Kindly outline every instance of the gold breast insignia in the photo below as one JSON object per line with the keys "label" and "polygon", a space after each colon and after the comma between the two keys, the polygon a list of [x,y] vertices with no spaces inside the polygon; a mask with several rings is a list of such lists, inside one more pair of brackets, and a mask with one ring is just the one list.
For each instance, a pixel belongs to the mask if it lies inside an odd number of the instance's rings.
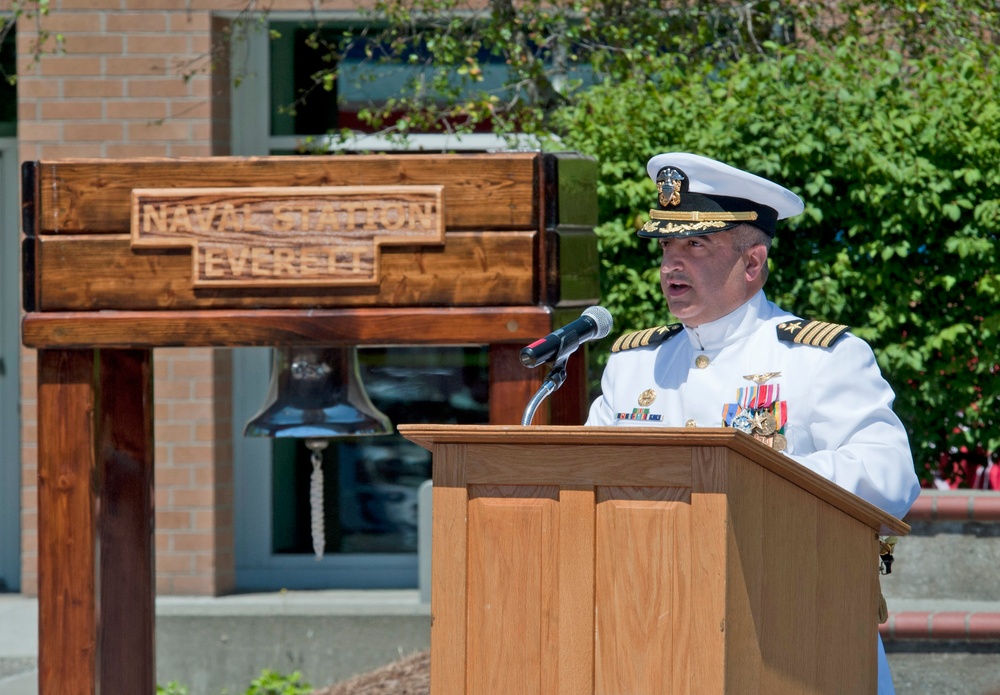
{"label": "gold breast insignia", "polygon": [[781,375],[781,372],[766,372],[768,373],[763,373],[744,375],[744,379],[751,381],[759,385],[763,384],[768,381]]}

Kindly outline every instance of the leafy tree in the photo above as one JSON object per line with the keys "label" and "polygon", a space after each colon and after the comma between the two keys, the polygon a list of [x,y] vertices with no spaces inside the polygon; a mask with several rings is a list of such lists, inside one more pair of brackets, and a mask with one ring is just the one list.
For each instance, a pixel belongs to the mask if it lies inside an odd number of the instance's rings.
{"label": "leafy tree", "polygon": [[[334,90],[346,55],[363,52],[371,67],[405,66],[406,80],[401,93],[381,102],[372,101],[360,116],[375,130],[403,137],[412,132],[431,130],[469,132],[487,125],[496,133],[559,133],[551,116],[595,83],[624,80],[642,84],[655,73],[659,55],[683,56],[693,63],[717,65],[746,56],[772,56],[776,46],[834,46],[857,40],[858,49],[892,50],[910,58],[948,51],[970,44],[992,44],[1000,15],[1000,7],[992,0],[894,0],[811,3],[768,0],[710,2],[683,0],[374,0],[360,11],[365,20],[361,27],[332,33],[318,20],[306,43],[324,53],[324,67],[311,75],[311,84],[288,109],[294,111],[319,90]],[[371,79],[382,73],[372,69]]]}
{"label": "leafy tree", "polygon": [[747,57],[718,68],[672,56],[661,59],[658,74],[641,84],[605,81],[553,115],[566,147],[593,155],[599,161],[603,297],[622,329],[659,324],[667,318],[658,285],[658,255],[653,244],[635,237],[655,196],[655,188],[642,169],[649,156],[664,150],[692,151],[712,156],[787,184],[807,201],[804,214],[781,225],[771,257],[770,295],[782,305],[801,314],[850,324],[874,346],[878,359],[897,392],[896,409],[908,427],[918,466],[926,476],[942,461],[1000,450],[1000,423],[994,414],[1000,401],[1000,272],[997,265],[1000,224],[1000,83],[996,78],[1000,57],[970,49],[947,56],[933,54],[910,59],[892,51],[860,51],[854,39],[835,49],[777,49],[766,61]]}

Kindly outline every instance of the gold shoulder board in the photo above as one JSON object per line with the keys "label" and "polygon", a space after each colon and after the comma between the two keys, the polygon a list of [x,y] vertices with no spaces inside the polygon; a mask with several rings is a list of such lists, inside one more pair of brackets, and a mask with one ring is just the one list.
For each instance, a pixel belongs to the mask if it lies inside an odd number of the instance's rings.
{"label": "gold shoulder board", "polygon": [[626,334],[618,338],[610,350],[614,353],[635,348],[656,345],[663,342],[677,333],[683,328],[682,324],[678,323],[669,325],[650,328]]}
{"label": "gold shoulder board", "polygon": [[779,340],[801,344],[822,347],[830,347],[848,331],[850,327],[845,325],[811,320],[800,319],[782,323],[777,326],[777,336]]}

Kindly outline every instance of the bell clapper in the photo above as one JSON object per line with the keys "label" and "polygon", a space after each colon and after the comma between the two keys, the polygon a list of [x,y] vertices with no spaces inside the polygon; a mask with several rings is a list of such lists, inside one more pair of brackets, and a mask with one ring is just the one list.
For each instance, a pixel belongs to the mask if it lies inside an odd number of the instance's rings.
{"label": "bell clapper", "polygon": [[305,445],[311,452],[312,472],[310,478],[310,492],[311,530],[314,551],[317,562],[322,558],[325,547],[325,530],[323,485],[324,481],[322,469],[322,451],[326,449],[329,441],[322,439],[305,439]]}

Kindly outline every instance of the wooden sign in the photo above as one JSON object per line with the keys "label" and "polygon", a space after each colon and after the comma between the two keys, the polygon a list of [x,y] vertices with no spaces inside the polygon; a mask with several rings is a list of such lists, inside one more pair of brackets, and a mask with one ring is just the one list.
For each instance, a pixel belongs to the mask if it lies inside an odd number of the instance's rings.
{"label": "wooden sign", "polygon": [[198,287],[362,286],[380,284],[380,247],[387,245],[444,245],[443,185],[413,186],[373,186],[190,188],[136,189],[132,191],[131,222],[132,250],[190,248],[193,286]]}

